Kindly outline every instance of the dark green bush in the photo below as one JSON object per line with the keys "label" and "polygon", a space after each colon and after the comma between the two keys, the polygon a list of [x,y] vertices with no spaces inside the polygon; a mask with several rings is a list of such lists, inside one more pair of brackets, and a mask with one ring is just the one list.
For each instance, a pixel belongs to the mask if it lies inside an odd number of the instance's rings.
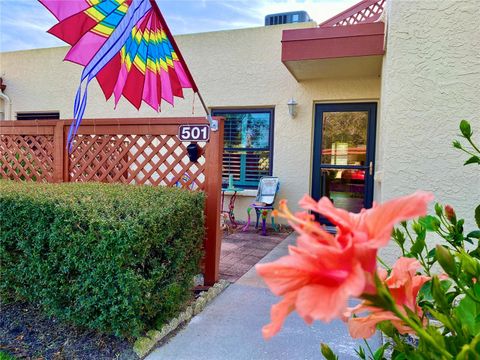
{"label": "dark green bush", "polygon": [[56,184],[22,183],[0,180],[0,293],[3,301],[24,300],[41,305],[47,313],[76,324],[105,332],[126,335],[136,335],[153,323],[164,321],[179,312],[191,295],[193,276],[199,272],[199,263],[202,255],[204,194],[171,188],[90,183],[78,184]]}

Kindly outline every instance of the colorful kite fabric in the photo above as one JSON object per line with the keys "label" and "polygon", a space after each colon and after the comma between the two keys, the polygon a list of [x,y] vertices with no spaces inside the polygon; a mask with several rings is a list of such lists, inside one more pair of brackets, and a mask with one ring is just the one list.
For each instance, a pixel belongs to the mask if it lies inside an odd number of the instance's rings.
{"label": "colorful kite fabric", "polygon": [[138,109],[143,101],[159,112],[162,99],[173,105],[175,97],[183,97],[183,88],[192,88],[194,92],[198,90],[158,7],[154,0],[38,0],[60,21],[48,31],[72,46],[64,59],[84,66],[74,105],[74,121],[70,129],[67,142],[70,149],[74,137],[83,118],[87,101],[88,84],[93,78],[97,79],[107,100],[113,95],[116,107],[122,95]]}

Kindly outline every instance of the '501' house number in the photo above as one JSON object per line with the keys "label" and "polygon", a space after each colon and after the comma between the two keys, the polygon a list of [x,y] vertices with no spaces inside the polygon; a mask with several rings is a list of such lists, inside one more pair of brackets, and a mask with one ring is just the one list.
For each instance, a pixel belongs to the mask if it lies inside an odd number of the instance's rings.
{"label": "'501' house number", "polygon": [[210,130],[210,125],[181,125],[179,128],[178,138],[183,142],[205,142],[209,140]]}

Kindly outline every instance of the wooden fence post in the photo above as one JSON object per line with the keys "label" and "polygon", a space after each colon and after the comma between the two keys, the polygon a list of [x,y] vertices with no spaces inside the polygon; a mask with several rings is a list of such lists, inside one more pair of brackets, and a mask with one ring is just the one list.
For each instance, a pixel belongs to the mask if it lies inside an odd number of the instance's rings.
{"label": "wooden fence post", "polygon": [[222,237],[220,226],[220,216],[222,176],[223,147],[224,145],[224,124],[223,119],[217,119],[219,122],[219,129],[215,132],[211,132],[210,141],[206,149],[205,175],[206,181],[205,191],[206,195],[205,213],[206,235],[204,242],[205,257],[204,262],[205,267],[204,272],[204,283],[208,286],[212,285],[219,280],[219,266]]}
{"label": "wooden fence post", "polygon": [[55,123],[54,134],[54,165],[53,178],[54,182],[64,182],[64,155],[65,151],[64,132],[64,121],[59,121]]}

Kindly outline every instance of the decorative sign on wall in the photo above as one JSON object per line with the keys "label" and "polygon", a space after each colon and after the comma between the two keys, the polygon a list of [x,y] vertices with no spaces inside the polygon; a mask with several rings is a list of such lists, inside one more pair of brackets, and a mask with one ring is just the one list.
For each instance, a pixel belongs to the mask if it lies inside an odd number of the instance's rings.
{"label": "decorative sign on wall", "polygon": [[210,133],[210,125],[180,125],[179,128],[178,138],[183,142],[205,142],[209,141]]}

